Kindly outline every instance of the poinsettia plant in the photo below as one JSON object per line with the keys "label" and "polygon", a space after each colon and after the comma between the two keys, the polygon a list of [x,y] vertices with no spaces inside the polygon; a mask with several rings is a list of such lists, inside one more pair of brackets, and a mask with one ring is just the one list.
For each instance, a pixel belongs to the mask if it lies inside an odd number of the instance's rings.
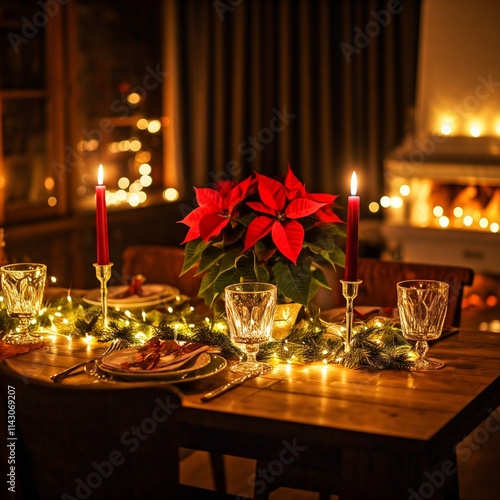
{"label": "poinsettia plant", "polygon": [[227,285],[245,281],[258,281],[275,283],[282,299],[299,303],[307,306],[320,287],[329,287],[322,269],[326,266],[344,266],[344,254],[337,243],[338,237],[344,235],[342,220],[333,212],[333,204],[338,195],[309,193],[289,167],[283,183],[264,175],[256,173],[239,183],[221,181],[213,188],[195,188],[198,206],[180,222],[190,227],[183,242],[185,249],[183,273],[197,265],[197,274],[203,274],[199,295],[211,307]]}

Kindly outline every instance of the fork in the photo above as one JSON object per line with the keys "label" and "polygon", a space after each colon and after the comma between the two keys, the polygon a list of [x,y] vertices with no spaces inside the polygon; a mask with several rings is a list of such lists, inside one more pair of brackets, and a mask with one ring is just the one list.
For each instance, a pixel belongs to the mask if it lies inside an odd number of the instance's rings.
{"label": "fork", "polygon": [[125,347],[121,339],[113,339],[111,343],[104,352],[97,356],[91,359],[83,361],[55,374],[50,377],[56,383],[61,381],[73,373],[80,368],[84,367],[87,363],[98,360],[113,351],[118,350]]}

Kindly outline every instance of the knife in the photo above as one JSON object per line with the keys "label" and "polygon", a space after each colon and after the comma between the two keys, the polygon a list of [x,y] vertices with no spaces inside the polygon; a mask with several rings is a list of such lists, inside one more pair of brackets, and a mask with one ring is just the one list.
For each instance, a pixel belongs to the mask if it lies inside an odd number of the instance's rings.
{"label": "knife", "polygon": [[215,398],[239,385],[246,381],[272,370],[272,367],[264,367],[248,373],[233,380],[205,394],[201,397],[201,401],[205,402]]}

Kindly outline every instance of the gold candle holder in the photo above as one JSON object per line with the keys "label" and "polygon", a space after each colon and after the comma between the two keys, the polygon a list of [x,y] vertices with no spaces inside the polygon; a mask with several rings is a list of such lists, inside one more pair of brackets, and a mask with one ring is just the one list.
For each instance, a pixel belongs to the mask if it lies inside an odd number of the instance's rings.
{"label": "gold candle holder", "polygon": [[350,343],[351,343],[353,324],[353,319],[354,315],[353,308],[353,302],[356,297],[358,293],[358,288],[362,281],[363,280],[351,281],[339,280],[342,284],[342,293],[346,300],[346,331],[344,339],[345,347],[345,352],[350,352],[351,347]]}
{"label": "gold candle holder", "polygon": [[108,290],[107,283],[111,276],[111,269],[114,263],[105,264],[101,265],[96,263],[94,266],[96,270],[96,275],[100,282],[100,288],[102,311],[103,323],[103,327],[105,330],[108,326],[108,317],[107,302]]}

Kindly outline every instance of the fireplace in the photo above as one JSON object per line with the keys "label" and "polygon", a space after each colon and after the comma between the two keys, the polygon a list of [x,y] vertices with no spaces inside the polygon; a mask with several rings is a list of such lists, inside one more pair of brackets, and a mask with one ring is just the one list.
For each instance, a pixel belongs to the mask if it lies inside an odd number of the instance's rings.
{"label": "fireplace", "polygon": [[389,249],[404,260],[469,266],[479,273],[500,275],[500,75],[497,56],[500,51],[500,33],[495,23],[500,17],[500,2],[463,0],[458,8],[456,0],[423,0],[422,8],[417,87],[417,102],[408,132],[402,144],[389,154],[385,161],[385,175],[387,183],[387,195],[380,200],[386,214],[384,232]]}
{"label": "fireplace", "polygon": [[[458,142],[467,143],[467,138],[448,138],[447,143],[435,144],[433,153],[418,162],[415,161],[415,150],[405,151],[404,146],[395,150],[385,161],[385,170],[389,194],[380,201],[387,207],[384,231],[388,246],[405,260],[469,266],[477,272],[500,274],[500,158],[484,158],[445,151],[444,145],[458,147]],[[500,148],[500,141],[492,139],[491,144],[497,143]]]}

